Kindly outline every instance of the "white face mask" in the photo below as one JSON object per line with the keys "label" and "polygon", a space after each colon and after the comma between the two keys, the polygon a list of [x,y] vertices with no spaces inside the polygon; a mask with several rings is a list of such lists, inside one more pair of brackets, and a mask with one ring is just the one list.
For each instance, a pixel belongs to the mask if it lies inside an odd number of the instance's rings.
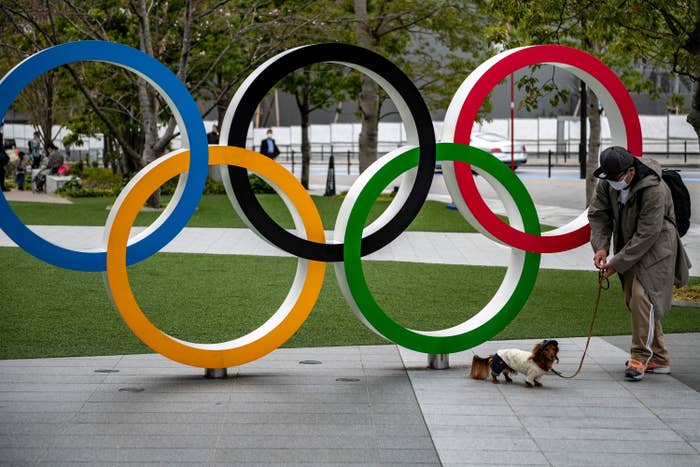
{"label": "white face mask", "polygon": [[624,179],[620,181],[614,181],[608,180],[608,182],[613,189],[620,191],[625,189],[629,186],[629,182],[628,184]]}
{"label": "white face mask", "polygon": [[629,174],[629,169],[628,169],[622,179],[619,181],[608,180],[608,182],[613,189],[620,191],[625,189],[629,187],[629,183],[626,180]]}

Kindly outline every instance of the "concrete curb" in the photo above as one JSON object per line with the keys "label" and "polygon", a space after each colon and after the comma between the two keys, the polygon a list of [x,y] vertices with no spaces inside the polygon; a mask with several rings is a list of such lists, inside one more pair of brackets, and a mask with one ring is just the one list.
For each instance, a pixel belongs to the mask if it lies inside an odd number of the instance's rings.
{"label": "concrete curb", "polygon": [[699,302],[679,301],[673,301],[672,304],[673,306],[686,307],[696,308],[700,308],[700,304]]}

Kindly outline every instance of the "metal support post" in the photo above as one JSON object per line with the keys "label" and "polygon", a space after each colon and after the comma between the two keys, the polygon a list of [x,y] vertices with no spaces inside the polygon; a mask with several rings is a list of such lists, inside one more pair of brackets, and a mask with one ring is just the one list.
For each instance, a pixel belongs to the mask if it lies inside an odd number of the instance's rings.
{"label": "metal support post", "polygon": [[428,354],[428,368],[433,369],[440,370],[449,368],[449,354]]}
{"label": "metal support post", "polygon": [[205,371],[205,378],[212,379],[222,379],[227,378],[227,368],[206,368]]}
{"label": "metal support post", "polygon": [[334,157],[332,153],[331,154],[329,160],[327,178],[325,191],[324,196],[336,196],[336,189],[334,167]]}
{"label": "metal support post", "polygon": [[580,101],[581,128],[580,133],[579,154],[580,172],[580,179],[586,179],[586,162],[587,126],[587,91],[585,82],[581,80],[580,94],[581,92]]}
{"label": "metal support post", "polygon": [[668,107],[666,110],[666,152],[667,160],[670,156],[670,113]]}

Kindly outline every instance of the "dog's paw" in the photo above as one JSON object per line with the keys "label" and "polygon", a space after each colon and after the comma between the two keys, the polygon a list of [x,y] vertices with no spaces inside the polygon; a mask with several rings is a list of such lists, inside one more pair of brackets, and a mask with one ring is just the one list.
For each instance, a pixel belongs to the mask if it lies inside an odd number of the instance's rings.
{"label": "dog's paw", "polygon": [[536,380],[534,382],[536,387],[542,387],[543,385],[543,384]]}
{"label": "dog's paw", "polygon": [[533,388],[534,386],[530,383],[526,381],[525,383],[525,387],[528,388]]}

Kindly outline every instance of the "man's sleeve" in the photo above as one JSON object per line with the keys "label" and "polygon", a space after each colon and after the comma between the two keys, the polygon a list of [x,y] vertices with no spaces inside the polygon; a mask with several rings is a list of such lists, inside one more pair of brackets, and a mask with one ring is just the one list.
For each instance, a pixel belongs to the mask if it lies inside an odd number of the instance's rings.
{"label": "man's sleeve", "polygon": [[610,244],[613,226],[612,212],[609,195],[607,188],[607,182],[598,182],[595,189],[588,211],[588,218],[591,229],[591,236],[590,240],[593,251],[604,250],[610,253]]}

